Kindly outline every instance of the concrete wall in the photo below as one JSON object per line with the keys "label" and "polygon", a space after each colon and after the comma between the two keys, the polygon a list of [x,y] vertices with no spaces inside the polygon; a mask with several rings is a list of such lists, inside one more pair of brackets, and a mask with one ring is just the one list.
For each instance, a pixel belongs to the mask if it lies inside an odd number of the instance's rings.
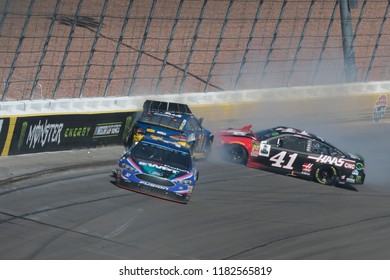
{"label": "concrete wall", "polygon": [[137,111],[142,109],[142,104],[147,99],[152,99],[186,103],[191,106],[217,104],[233,104],[245,102],[276,101],[299,100],[303,99],[353,96],[372,95],[390,92],[390,81],[382,82],[358,83],[318,86],[296,87],[235,91],[199,93],[153,95],[122,97],[80,98],[52,100],[54,99],[27,101],[16,101],[0,102],[0,116],[24,115],[41,114],[83,112],[124,111]]}

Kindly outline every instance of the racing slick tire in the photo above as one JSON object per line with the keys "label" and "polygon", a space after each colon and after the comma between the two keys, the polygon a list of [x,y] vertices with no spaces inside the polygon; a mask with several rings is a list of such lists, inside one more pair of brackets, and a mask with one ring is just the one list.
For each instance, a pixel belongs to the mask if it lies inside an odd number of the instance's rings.
{"label": "racing slick tire", "polygon": [[337,173],[336,169],[332,166],[328,165],[320,165],[316,170],[314,174],[314,180],[318,183],[325,185],[334,185],[337,181]]}
{"label": "racing slick tire", "polygon": [[246,150],[242,145],[234,144],[232,145],[228,145],[225,147],[226,151],[226,156],[229,161],[233,163],[242,164],[244,165],[247,164],[248,158],[248,154]]}

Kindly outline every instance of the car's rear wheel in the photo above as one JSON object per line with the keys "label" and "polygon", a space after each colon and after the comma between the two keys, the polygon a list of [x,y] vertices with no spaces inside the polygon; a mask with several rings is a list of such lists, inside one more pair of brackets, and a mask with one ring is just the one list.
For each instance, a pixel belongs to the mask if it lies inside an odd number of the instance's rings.
{"label": "car's rear wheel", "polygon": [[336,169],[332,166],[328,165],[322,165],[317,168],[314,175],[314,180],[317,182],[321,184],[328,185],[333,185],[336,183],[337,179],[337,173]]}
{"label": "car's rear wheel", "polygon": [[234,163],[242,164],[246,164],[248,159],[248,154],[246,150],[243,146],[239,145],[227,145],[226,148],[227,156],[228,160]]}

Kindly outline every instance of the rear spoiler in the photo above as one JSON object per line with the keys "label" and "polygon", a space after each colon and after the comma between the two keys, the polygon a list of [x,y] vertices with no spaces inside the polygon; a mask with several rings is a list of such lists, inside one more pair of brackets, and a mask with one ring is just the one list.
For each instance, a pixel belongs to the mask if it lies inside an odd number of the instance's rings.
{"label": "rear spoiler", "polygon": [[144,112],[147,111],[171,112],[174,113],[183,113],[192,114],[192,113],[188,105],[179,103],[172,102],[168,102],[152,100],[146,100],[144,103],[143,108]]}

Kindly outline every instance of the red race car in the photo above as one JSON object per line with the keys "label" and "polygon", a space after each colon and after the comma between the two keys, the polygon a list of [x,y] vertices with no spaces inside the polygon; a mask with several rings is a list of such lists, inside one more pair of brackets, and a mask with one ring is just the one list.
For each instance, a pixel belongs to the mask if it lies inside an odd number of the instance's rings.
{"label": "red race car", "polygon": [[362,156],[344,152],[317,136],[304,130],[282,126],[275,127],[255,132],[252,131],[252,125],[248,125],[237,129],[232,128],[220,131],[215,134],[215,144],[221,153],[223,158],[229,161],[277,173],[310,179],[322,184],[328,185],[341,184],[363,184],[365,179],[364,166],[364,160]]}

